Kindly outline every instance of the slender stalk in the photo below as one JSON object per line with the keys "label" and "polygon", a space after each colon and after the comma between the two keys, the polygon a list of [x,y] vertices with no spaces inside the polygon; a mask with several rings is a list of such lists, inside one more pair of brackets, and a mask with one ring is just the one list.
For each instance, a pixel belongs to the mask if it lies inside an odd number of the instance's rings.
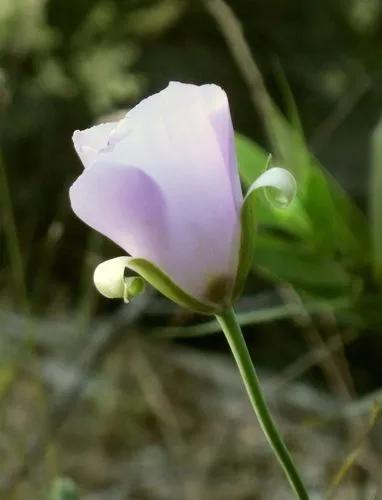
{"label": "slender stalk", "polygon": [[260,384],[237,319],[234,311],[231,307],[216,317],[226,337],[237,364],[249,397],[262,429],[279,462],[283,468],[288,480],[298,499],[303,500],[309,500],[308,494],[286,446],[283,441],[272,418],[261,390]]}
{"label": "slender stalk", "polygon": [[19,304],[25,312],[29,312],[29,307],[25,282],[24,269],[24,265],[20,242],[15,220],[6,168],[0,150],[0,208],[2,215],[2,225],[0,222],[0,232],[3,225],[5,240],[9,256],[10,266],[13,282],[15,296]]}

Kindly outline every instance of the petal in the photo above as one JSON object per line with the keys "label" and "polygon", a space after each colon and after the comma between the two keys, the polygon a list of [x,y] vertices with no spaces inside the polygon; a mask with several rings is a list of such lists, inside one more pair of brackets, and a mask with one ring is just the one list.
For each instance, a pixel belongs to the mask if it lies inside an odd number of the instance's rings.
{"label": "petal", "polygon": [[[213,246],[219,247],[219,242],[212,242],[207,228],[189,227],[186,219],[182,228],[182,221],[169,216],[166,201],[157,185],[143,172],[136,168],[98,163],[84,171],[70,189],[70,197],[73,210],[79,218],[91,227],[107,236],[131,255],[152,262],[170,276],[178,286],[191,295],[205,301],[214,301],[214,286],[221,285],[221,291],[225,291],[224,286],[232,285],[233,275],[229,277],[229,268],[222,273],[220,266],[216,266],[216,257],[219,253],[218,247],[215,253]],[[195,236],[201,236],[203,230],[207,232],[201,242]],[[211,258],[208,260],[204,259],[206,246]],[[226,283],[218,282],[222,275],[228,278]],[[207,216],[199,222],[204,227],[203,221],[209,221]]]}
{"label": "petal", "polygon": [[243,200],[243,198],[237,165],[234,138],[234,133],[227,95],[222,88],[213,84],[208,84],[200,87],[205,103],[209,111],[210,120],[215,132],[216,138],[220,146],[231,181],[233,194],[237,207],[240,207]]}
{"label": "petal", "polygon": [[[225,92],[215,85],[198,86],[172,82],[166,89],[145,99],[131,110],[126,115],[111,132],[108,141],[109,147],[99,151],[101,156],[109,160],[141,168],[167,189],[167,184],[174,185],[174,175],[187,183],[190,178],[195,182],[206,185],[210,180],[218,189],[224,189],[226,198],[231,197],[235,207],[240,206],[242,199],[235,159],[232,126]],[[159,156],[167,163],[167,168],[162,168]]]}
{"label": "petal", "polygon": [[166,258],[160,252],[166,248],[165,242],[167,237],[166,218],[166,208],[161,191],[155,183],[143,172],[135,168],[131,168],[119,165],[110,165],[103,163],[97,163],[91,167],[84,170],[82,174],[70,188],[70,198],[72,207],[77,216],[92,228],[104,234],[124,249],[128,253],[166,264]]}
{"label": "petal", "polygon": [[117,126],[118,122],[110,122],[108,123],[103,123],[81,131],[77,130],[74,133],[72,139],[77,153],[83,163],[84,167],[88,167],[96,161],[99,151],[107,146],[109,136],[113,129]]}

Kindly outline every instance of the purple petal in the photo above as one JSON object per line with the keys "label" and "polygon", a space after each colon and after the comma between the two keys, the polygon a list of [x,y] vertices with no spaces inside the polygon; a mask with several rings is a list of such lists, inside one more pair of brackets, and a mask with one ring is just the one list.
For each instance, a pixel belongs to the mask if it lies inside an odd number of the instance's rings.
{"label": "purple petal", "polygon": [[209,114],[210,120],[215,132],[216,138],[219,143],[231,181],[233,194],[237,207],[240,208],[243,200],[243,198],[238,170],[237,165],[234,138],[234,133],[227,96],[223,89],[216,85],[212,84],[200,86],[200,89],[204,98],[205,104],[209,110]]}
{"label": "purple petal", "polygon": [[70,188],[70,197],[72,208],[78,217],[91,227],[105,235],[119,245],[128,253],[135,256],[141,256],[150,260],[161,260],[161,250],[165,248],[165,242],[167,238],[166,217],[166,208],[161,191],[152,179],[139,169],[116,165],[97,163],[91,167],[84,170],[82,174]]}

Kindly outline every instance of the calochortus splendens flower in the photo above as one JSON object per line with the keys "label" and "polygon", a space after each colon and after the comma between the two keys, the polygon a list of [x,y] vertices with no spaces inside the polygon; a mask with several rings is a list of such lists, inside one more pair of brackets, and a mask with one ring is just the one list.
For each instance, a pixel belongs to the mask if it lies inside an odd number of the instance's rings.
{"label": "calochortus splendens flower", "polygon": [[295,182],[291,174],[281,168],[266,169],[243,197],[236,162],[233,130],[227,97],[224,91],[216,85],[198,86],[173,82],[164,90],[143,100],[118,122],[104,123],[83,131],[76,131],[72,139],[85,169],[69,190],[72,207],[80,219],[118,244],[128,254],[106,261],[98,266],[94,274],[95,285],[105,297],[130,299],[141,292],[146,281],[175,302],[196,312],[215,315],[227,339],[238,366],[251,402],[266,436],[286,474],[297,497],[302,500],[309,500],[305,488],[267,408],[256,373],[231,304],[241,291],[252,263],[255,238],[256,207],[254,203],[258,188],[269,188],[273,199],[281,204],[289,204],[295,193]]}
{"label": "calochortus splendens flower", "polygon": [[227,97],[224,91],[216,85],[195,85],[172,82],[166,89],[145,99],[131,110],[118,122],[104,123],[82,131],[76,131],[73,136],[74,145],[85,169],[69,190],[72,208],[80,219],[118,244],[129,255],[105,261],[95,271],[94,280],[99,291],[108,297],[128,299],[141,289],[137,279],[126,276],[126,269],[132,270],[168,297],[179,304],[201,313],[214,314],[228,307],[240,293],[251,264],[255,232],[252,195],[258,187],[274,187],[280,192],[279,201],[287,203],[292,199],[295,191],[295,183],[292,175],[280,168],[269,169],[258,179],[243,199],[236,162],[233,130]]}

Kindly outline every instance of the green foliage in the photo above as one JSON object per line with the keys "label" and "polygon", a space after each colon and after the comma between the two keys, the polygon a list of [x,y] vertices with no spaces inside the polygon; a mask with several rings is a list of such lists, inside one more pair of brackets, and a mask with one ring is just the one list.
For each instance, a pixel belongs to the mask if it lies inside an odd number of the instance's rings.
{"label": "green foliage", "polygon": [[[259,200],[256,210],[256,217],[260,224],[261,230],[256,242],[255,267],[269,277],[290,283],[297,288],[320,294],[324,293],[342,293],[351,289],[352,278],[346,264],[351,260],[353,266],[366,257],[357,245],[351,245],[350,235],[346,246],[340,230],[345,232],[343,220],[345,213],[340,211],[334,201],[340,200],[339,191],[332,187],[333,191],[329,190],[330,178],[316,166],[308,164],[306,169],[305,184],[298,184],[296,200],[286,210],[280,210],[268,203],[265,199]],[[248,187],[258,177],[263,167],[266,154],[259,146],[243,136],[237,135],[237,150],[240,172],[244,185]],[[352,201],[346,199],[343,204],[348,208]],[[356,240],[363,233],[354,234],[352,227],[352,234]],[[360,218],[356,208],[352,206],[352,210]],[[351,228],[351,218],[346,227]],[[297,175],[296,170],[290,169]],[[368,242],[363,240],[362,244]]]}
{"label": "green foliage", "polygon": [[71,479],[67,478],[57,478],[54,482],[49,500],[80,500],[79,492],[75,484]]}
{"label": "green foliage", "polygon": [[380,120],[373,132],[371,144],[371,163],[370,186],[369,198],[370,202],[371,235],[372,243],[372,258],[374,275],[379,285],[382,285],[382,120]]}
{"label": "green foliage", "polygon": [[341,263],[330,257],[316,251],[302,242],[290,241],[271,234],[260,234],[257,240],[254,260],[256,269],[269,278],[278,282],[290,283],[299,290],[303,290],[324,297],[340,296],[352,292],[352,287],[356,285],[358,278],[350,273]]}
{"label": "green foliage", "polygon": [[[297,180],[298,188],[296,200],[284,213],[274,207],[267,205],[265,199],[257,208],[257,218],[263,227],[263,233],[258,237],[255,258],[255,267],[269,277],[290,283],[298,289],[307,290],[320,295],[350,293],[359,289],[360,283],[359,269],[367,265],[370,253],[367,221],[353,201],[310,153],[299,125],[298,117],[294,116],[293,122],[288,122],[272,103],[269,113],[265,118],[268,132],[276,154],[276,162],[293,173]],[[247,188],[260,175],[266,154],[261,147],[241,135],[236,135],[236,142],[240,173],[244,184]]]}
{"label": "green foliage", "polygon": [[[293,173],[297,181],[298,187],[297,201],[285,215],[285,220],[279,221],[282,227],[311,240],[317,248],[325,252],[338,253],[343,256],[353,258],[358,262],[363,260],[368,248],[367,223],[364,217],[352,200],[309,152],[300,131],[282,117],[275,115],[277,119],[272,118],[270,126],[277,145],[277,154],[276,161]],[[260,159],[264,160],[266,155],[258,145],[252,143],[249,139],[237,136],[237,150],[241,175],[245,185],[249,186],[259,174]],[[276,220],[272,222],[278,224]]]}

